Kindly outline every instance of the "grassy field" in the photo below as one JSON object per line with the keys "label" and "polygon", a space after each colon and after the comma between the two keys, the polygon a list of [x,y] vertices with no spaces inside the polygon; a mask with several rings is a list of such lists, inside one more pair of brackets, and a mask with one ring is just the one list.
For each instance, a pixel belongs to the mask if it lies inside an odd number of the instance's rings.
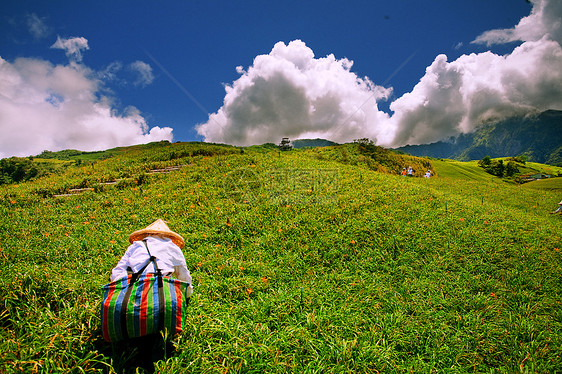
{"label": "grassy field", "polygon": [[476,161],[463,162],[451,160],[432,160],[435,166],[439,172],[439,176],[451,179],[455,179],[469,181],[474,181],[486,183],[490,182],[497,181],[497,178],[487,173],[481,168],[478,167],[478,162]]}
{"label": "grassy field", "polygon": [[[359,154],[353,145],[283,152],[267,147],[250,147],[242,154],[236,147],[177,143],[146,148],[138,147],[89,164],[70,167],[63,173],[16,185],[0,186],[0,288],[0,373],[135,372],[135,366],[119,347],[102,342],[99,326],[101,288],[128,245],[128,235],[161,217],[187,241],[184,253],[195,283],[186,330],[174,340],[175,353],[154,364],[161,373],[246,373],[405,372],[552,373],[562,369],[562,239],[560,233],[561,216],[548,214],[561,199],[560,188],[534,188],[536,181],[519,187],[486,174],[473,163],[399,158],[400,162],[412,163],[421,177],[428,163],[438,176],[430,179],[401,177],[377,163]],[[92,186],[92,190],[72,196],[54,197],[79,186]],[[165,174],[149,174],[150,169],[179,165],[181,170]],[[120,183],[109,186],[98,184],[119,179]]]}
{"label": "grassy field", "polygon": [[558,192],[560,195],[562,192],[562,178],[548,178],[550,179],[545,179],[534,181],[530,183],[526,183],[521,186],[524,188],[534,189],[541,190],[546,190]]}

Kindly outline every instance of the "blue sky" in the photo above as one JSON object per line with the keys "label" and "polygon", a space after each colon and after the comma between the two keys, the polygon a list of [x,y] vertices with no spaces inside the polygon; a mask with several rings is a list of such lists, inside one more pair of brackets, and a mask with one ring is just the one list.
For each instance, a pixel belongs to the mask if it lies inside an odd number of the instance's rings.
{"label": "blue sky", "polygon": [[[433,141],[473,129],[471,122],[515,112],[545,109],[553,104],[521,101],[498,99],[498,110],[487,107],[474,114],[474,101],[467,100],[467,84],[454,85],[463,96],[463,110],[451,111],[458,103],[445,101],[450,116],[439,114],[434,128],[426,104],[438,94],[430,90],[429,66],[435,76],[453,71],[465,78],[494,65],[502,77],[497,84],[509,81],[500,65],[525,43],[556,42],[533,54],[535,60],[560,44],[559,28],[542,38],[554,21],[545,13],[551,1],[500,0],[450,1],[295,1],[275,2],[253,1],[167,1],[162,4],[151,1],[3,1],[0,5],[0,98],[0,130],[9,135],[0,145],[0,157],[31,154],[67,148],[90,150],[167,138],[176,141],[204,140],[243,145],[280,141],[280,137],[324,136],[342,142],[364,134],[387,146]],[[542,23],[539,31],[515,27],[532,12]],[[476,39],[492,29],[498,32],[477,43]],[[560,62],[557,50],[550,66],[554,71]],[[259,55],[270,58],[258,67],[255,58]],[[492,88],[480,86],[477,92],[489,92]],[[420,112],[419,102],[426,100],[425,109]],[[489,82],[491,78],[481,77],[474,81]],[[225,85],[234,91],[225,97]],[[451,129],[442,124],[453,121]],[[552,75],[539,78],[552,81]],[[304,58],[303,66],[294,61]],[[495,97],[484,97],[493,102]]]}

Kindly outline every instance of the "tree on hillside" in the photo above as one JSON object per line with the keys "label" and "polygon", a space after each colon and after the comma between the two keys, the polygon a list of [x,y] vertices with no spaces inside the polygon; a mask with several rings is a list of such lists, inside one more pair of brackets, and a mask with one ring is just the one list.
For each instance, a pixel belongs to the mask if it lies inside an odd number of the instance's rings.
{"label": "tree on hillside", "polygon": [[363,138],[359,139],[355,139],[353,143],[358,144],[359,148],[359,150],[363,153],[367,153],[371,154],[375,152],[376,150],[375,142],[374,141],[369,139],[370,138]]}
{"label": "tree on hillside", "polygon": [[0,184],[4,184],[17,183],[28,180],[33,178],[38,175],[38,170],[31,160],[26,158],[12,157],[11,158],[0,159]]}
{"label": "tree on hillside", "polygon": [[482,166],[488,166],[490,165],[492,161],[490,156],[488,155],[486,156],[478,163]]}
{"label": "tree on hillside", "polygon": [[492,174],[498,176],[498,177],[502,177],[504,175],[505,167],[503,162],[504,161],[500,159],[492,162],[491,167]]}
{"label": "tree on hillside", "polygon": [[[483,168],[488,173],[499,177],[503,177],[506,170],[506,166],[501,159],[496,160],[492,160],[490,156],[486,156],[478,162],[479,166]],[[514,163],[510,161],[511,165],[509,167],[510,176],[511,176],[518,171]]]}
{"label": "tree on hillside", "polygon": [[519,170],[517,167],[517,166],[516,162],[512,161],[509,161],[506,166],[505,168],[505,172],[506,176],[511,177],[515,175],[515,174],[519,172]]}

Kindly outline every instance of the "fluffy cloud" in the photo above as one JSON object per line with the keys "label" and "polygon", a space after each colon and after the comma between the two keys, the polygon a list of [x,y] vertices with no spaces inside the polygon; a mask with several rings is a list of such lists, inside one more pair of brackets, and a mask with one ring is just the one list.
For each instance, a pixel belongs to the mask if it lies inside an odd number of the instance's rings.
{"label": "fluffy cloud", "polygon": [[433,142],[452,136],[473,131],[486,120],[497,119],[549,109],[562,110],[562,49],[560,43],[560,30],[562,18],[562,2],[556,1],[537,0],[533,2],[534,6],[530,16],[523,18],[515,28],[504,30],[493,30],[479,36],[474,42],[492,44],[520,40],[525,41],[510,54],[502,56],[489,52],[461,56],[456,61],[448,62],[445,55],[438,56],[412,91],[395,100],[389,107],[394,113],[391,119],[397,133],[391,145],[417,144]]}
{"label": "fluffy cloud", "polygon": [[489,45],[519,41],[537,41],[544,38],[562,43],[562,2],[557,0],[532,0],[533,7],[530,15],[521,19],[517,26],[511,29],[503,29],[491,30],[484,33],[476,38],[472,43],[480,43]]}
{"label": "fluffy cloud", "polygon": [[80,37],[66,38],[62,38],[61,39],[59,35],[56,42],[51,46],[51,48],[64,50],[67,56],[71,61],[80,62],[82,59],[82,50],[88,50],[89,48],[87,39]]}
{"label": "fluffy cloud", "polygon": [[198,126],[196,130],[208,141],[242,144],[255,144],[278,141],[284,135],[292,138],[321,137],[336,141],[349,141],[356,138],[368,137],[385,146],[398,146],[433,142],[463,133],[471,132],[485,121],[549,109],[562,109],[562,51],[560,43],[562,31],[562,2],[553,0],[534,0],[531,14],[523,19],[512,29],[489,31],[479,36],[473,43],[494,44],[515,41],[524,42],[507,55],[498,55],[491,52],[464,55],[450,63],[445,55],[438,55],[413,90],[390,103],[391,115],[378,110],[377,101],[387,99],[392,91],[376,85],[367,78],[361,78],[351,71],[352,62],[346,59],[337,60],[333,55],[316,59],[312,50],[299,40],[287,44],[278,42],[269,54],[258,56],[247,70],[237,67],[240,78],[227,87],[223,105],[207,122]]}
{"label": "fluffy cloud", "polygon": [[452,62],[447,62],[446,56],[440,54],[426,70],[426,74],[410,93],[404,95],[392,103],[390,107],[395,113],[391,120],[396,126],[396,136],[393,143],[398,145],[428,143],[459,134],[473,131],[475,127],[487,120],[500,118],[548,109],[562,109],[562,50],[557,42],[542,39],[535,42],[527,42],[516,48],[510,55],[500,56],[489,52],[478,54],[465,55]]}
{"label": "fluffy cloud", "polygon": [[90,69],[74,62],[68,65],[55,65],[43,60],[20,58],[11,63],[0,57],[0,132],[0,158],[14,155],[23,156],[37,154],[44,150],[58,150],[72,148],[88,151],[160,140],[172,140],[172,129],[168,127],[154,127],[150,130],[145,120],[136,108],[130,107],[123,113],[117,113],[109,99],[99,95],[103,84]]}
{"label": "fluffy cloud", "polygon": [[277,43],[269,54],[257,56],[247,71],[240,67],[236,70],[242,75],[233,84],[225,87],[226,93],[223,105],[216,113],[210,115],[207,122],[197,126],[198,133],[204,136],[206,141],[243,145],[275,142],[286,136],[293,138],[322,137],[338,141],[347,141],[354,138],[367,136],[384,140],[388,140],[392,133],[386,125],[389,115],[377,109],[377,100],[387,99],[392,90],[375,85],[367,78],[361,78],[351,71],[353,62],[347,59],[336,59],[332,54],[322,58],[315,58],[312,50],[299,40],[294,40],[287,45],[282,42]]}

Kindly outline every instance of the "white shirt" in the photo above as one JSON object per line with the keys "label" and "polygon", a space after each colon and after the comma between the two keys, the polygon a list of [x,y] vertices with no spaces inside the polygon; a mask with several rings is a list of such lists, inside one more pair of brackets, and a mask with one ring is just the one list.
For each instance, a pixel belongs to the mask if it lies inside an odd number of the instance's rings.
{"label": "white shirt", "polygon": [[[159,236],[148,236],[145,239],[151,255],[155,257],[158,268],[162,269],[162,274],[172,273],[172,277],[192,284],[192,279],[189,271],[187,267],[185,258],[181,249],[168,238]],[[133,272],[137,272],[149,261],[150,257],[143,241],[136,241],[130,245],[121,259],[112,271],[110,279],[113,281],[123,278],[127,276],[127,267],[131,268]],[[144,271],[143,274],[150,273],[155,273],[154,264],[151,262]]]}

